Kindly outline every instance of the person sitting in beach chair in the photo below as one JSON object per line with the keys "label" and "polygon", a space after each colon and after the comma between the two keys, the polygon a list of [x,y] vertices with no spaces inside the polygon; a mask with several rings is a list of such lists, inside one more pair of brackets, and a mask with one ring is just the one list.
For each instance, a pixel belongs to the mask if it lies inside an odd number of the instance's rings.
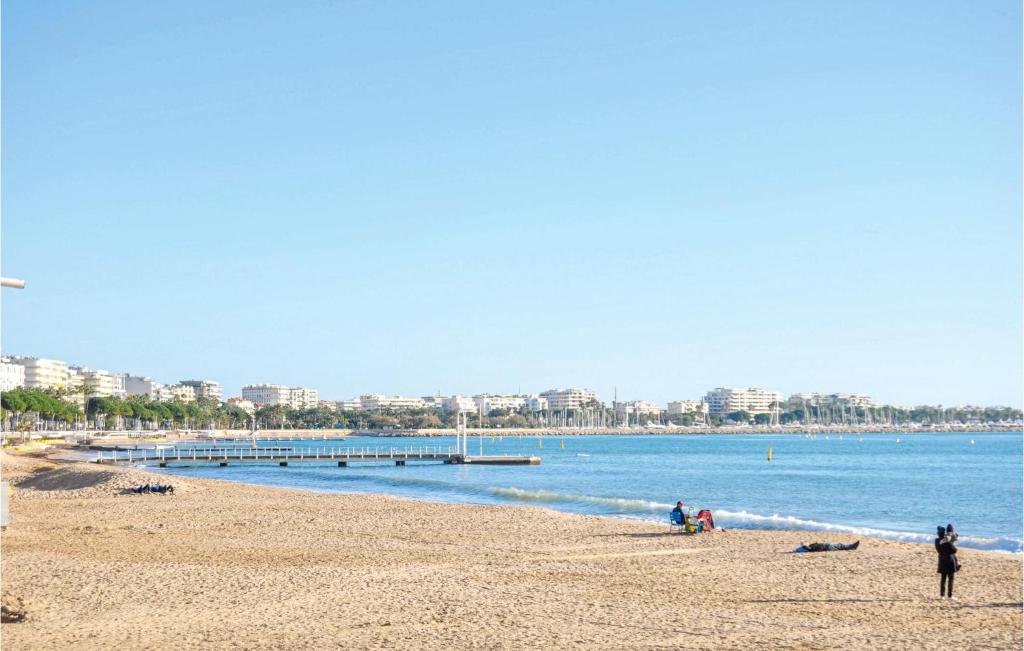
{"label": "person sitting in beach chair", "polygon": [[686,515],[684,511],[685,504],[680,500],[670,513],[670,534],[674,527],[678,527],[680,531],[685,531]]}
{"label": "person sitting in beach chair", "polygon": [[802,544],[793,553],[815,552],[832,551],[843,551],[856,550],[859,545],[859,541],[850,544],[830,543],[820,543]]}

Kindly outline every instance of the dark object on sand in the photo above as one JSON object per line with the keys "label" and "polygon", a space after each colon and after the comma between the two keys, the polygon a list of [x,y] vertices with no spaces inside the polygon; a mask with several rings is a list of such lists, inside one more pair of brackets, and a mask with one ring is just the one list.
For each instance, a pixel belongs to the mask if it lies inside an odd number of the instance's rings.
{"label": "dark object on sand", "polygon": [[819,543],[803,544],[795,550],[795,553],[834,551],[849,551],[856,550],[859,545],[859,541],[850,544],[830,543]]}

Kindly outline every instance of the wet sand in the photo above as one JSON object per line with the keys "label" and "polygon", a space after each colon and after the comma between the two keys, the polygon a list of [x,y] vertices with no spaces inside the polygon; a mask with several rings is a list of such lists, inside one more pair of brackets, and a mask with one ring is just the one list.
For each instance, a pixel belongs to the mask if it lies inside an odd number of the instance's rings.
{"label": "wet sand", "polygon": [[[801,541],[850,542],[846,537],[808,532],[722,531],[696,536],[666,535],[667,527],[630,521],[565,514],[539,508],[431,504],[384,496],[331,495],[151,474],[132,469],[76,463],[34,472],[38,459],[3,456],[4,480],[14,483],[10,527],[0,536],[3,601],[26,612],[27,621],[0,626],[3,649],[360,648],[892,648],[1022,648],[1022,560],[1019,556],[963,549],[964,570],[955,578],[959,602],[939,600],[934,549],[924,545],[863,538],[857,552],[790,554]],[[126,488],[147,481],[175,484],[176,495],[133,495]]]}

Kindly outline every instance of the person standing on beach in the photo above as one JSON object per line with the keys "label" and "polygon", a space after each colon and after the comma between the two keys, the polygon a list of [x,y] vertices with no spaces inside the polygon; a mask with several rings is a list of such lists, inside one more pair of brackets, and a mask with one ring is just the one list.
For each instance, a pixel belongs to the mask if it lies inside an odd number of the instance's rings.
{"label": "person standing on beach", "polygon": [[954,544],[957,536],[953,530],[953,525],[946,527],[938,526],[937,531],[937,537],[935,541],[935,548],[938,554],[938,572],[940,576],[940,598],[948,596],[948,598],[953,599],[953,590],[954,576],[957,569],[957,561],[956,554],[958,550]]}

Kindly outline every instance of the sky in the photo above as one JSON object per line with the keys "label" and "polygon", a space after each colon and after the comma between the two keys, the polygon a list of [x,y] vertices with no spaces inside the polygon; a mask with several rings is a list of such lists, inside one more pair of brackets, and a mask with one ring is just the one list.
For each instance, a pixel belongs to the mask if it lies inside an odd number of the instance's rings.
{"label": "sky", "polygon": [[344,399],[364,393],[415,395],[593,388],[603,400],[697,398],[716,386],[866,393],[895,405],[1022,403],[1021,8],[1019,2],[690,2],[617,3],[605,2],[283,2],[64,3],[9,0],[2,15],[2,272],[29,281],[26,290],[2,290],[2,352],[46,357],[173,382],[191,378],[217,379],[232,396],[247,382],[316,387],[324,399]]}

